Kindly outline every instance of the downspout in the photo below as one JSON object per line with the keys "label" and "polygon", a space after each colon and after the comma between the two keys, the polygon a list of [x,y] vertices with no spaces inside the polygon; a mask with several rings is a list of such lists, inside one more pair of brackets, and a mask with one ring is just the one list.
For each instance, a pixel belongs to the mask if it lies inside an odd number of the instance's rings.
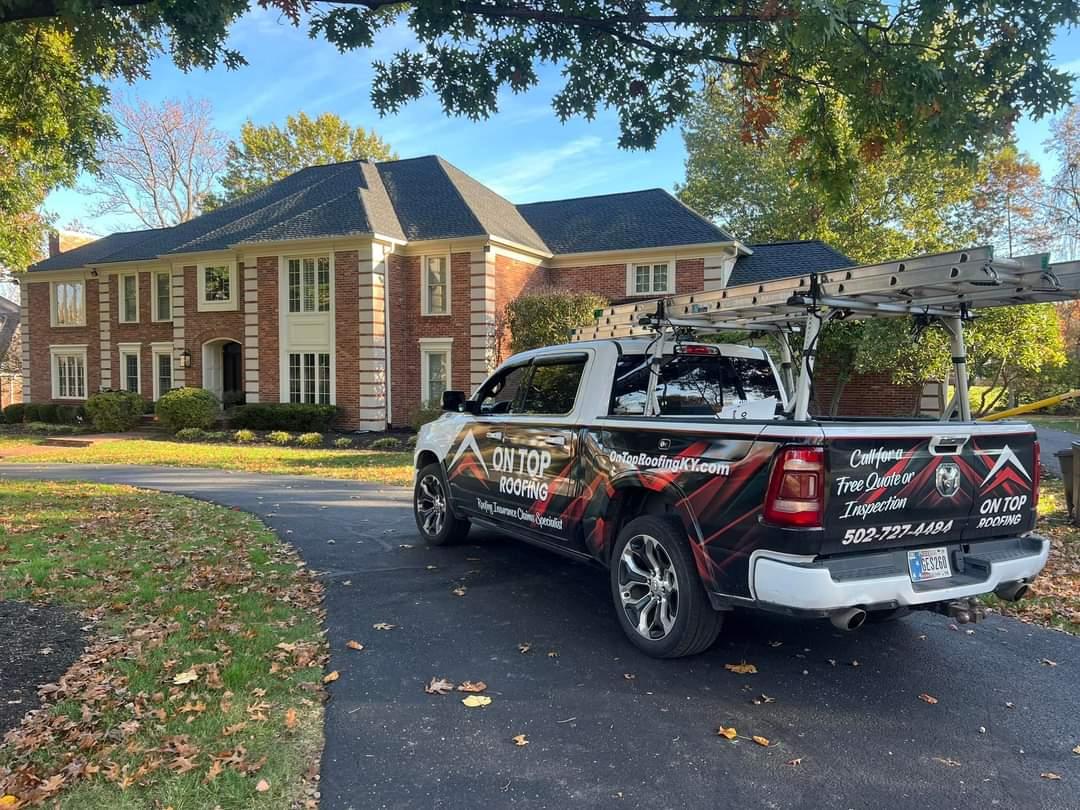
{"label": "downspout", "polygon": [[390,274],[389,257],[393,251],[393,246],[383,246],[384,284],[384,352],[385,374],[385,421],[388,429],[392,423],[392,404],[391,361],[392,352],[391,348],[390,307]]}

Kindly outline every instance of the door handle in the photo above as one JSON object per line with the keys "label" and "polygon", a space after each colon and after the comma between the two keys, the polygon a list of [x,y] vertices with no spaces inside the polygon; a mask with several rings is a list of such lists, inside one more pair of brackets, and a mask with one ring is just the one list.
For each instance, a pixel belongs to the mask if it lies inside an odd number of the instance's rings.
{"label": "door handle", "polygon": [[502,441],[503,437],[503,431],[492,431],[486,433],[486,438],[499,441]]}
{"label": "door handle", "polygon": [[559,435],[555,435],[553,436],[549,436],[544,439],[545,444],[553,446],[563,447],[567,444],[565,436]]}

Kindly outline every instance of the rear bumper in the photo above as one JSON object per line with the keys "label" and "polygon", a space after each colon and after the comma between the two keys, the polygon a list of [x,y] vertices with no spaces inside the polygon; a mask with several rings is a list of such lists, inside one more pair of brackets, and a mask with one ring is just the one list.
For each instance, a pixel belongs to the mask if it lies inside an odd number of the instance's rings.
{"label": "rear bumper", "polygon": [[965,545],[949,545],[953,576],[925,583],[913,583],[907,571],[906,549],[815,559],[764,551],[755,552],[751,561],[750,580],[753,595],[760,607],[792,611],[829,612],[850,607],[883,608],[920,605],[982,595],[993,591],[1002,584],[1033,579],[1044,568],[1049,552],[1049,541],[1038,535],[991,540]]}

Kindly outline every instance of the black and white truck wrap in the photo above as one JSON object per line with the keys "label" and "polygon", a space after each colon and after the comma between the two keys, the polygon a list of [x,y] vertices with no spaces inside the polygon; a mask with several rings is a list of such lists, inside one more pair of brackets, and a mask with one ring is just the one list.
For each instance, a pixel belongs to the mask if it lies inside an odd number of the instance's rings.
{"label": "black and white truck wrap", "polygon": [[725,612],[739,607],[830,619],[850,630],[867,620],[887,620],[913,609],[934,609],[964,622],[978,618],[974,597],[993,592],[1006,599],[1019,599],[1046,562],[1050,544],[1034,530],[1040,476],[1037,438],[1028,424],[902,420],[792,419],[785,385],[768,353],[759,348],[674,340],[657,352],[655,340],[626,338],[579,342],[522,353],[507,360],[471,397],[447,391],[445,415],[422,428],[416,448],[415,512],[419,531],[432,544],[461,539],[471,524],[484,525],[608,569],[616,614],[629,639],[649,654],[668,657],[698,653],[715,639]]}

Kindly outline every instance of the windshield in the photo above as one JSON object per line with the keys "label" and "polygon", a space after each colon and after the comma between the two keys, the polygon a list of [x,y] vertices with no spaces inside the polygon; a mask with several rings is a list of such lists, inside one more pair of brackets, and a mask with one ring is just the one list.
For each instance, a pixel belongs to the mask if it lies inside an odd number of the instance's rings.
{"label": "windshield", "polygon": [[[755,409],[754,416],[771,416],[780,400],[779,388],[771,365],[764,358],[741,358],[716,355],[673,355],[663,358],[656,390],[661,415],[716,415],[728,418],[736,418],[732,407],[746,403],[763,403],[764,410]],[[643,415],[645,411],[649,377],[646,355],[630,355],[621,357],[616,364],[610,411],[614,415]]]}

